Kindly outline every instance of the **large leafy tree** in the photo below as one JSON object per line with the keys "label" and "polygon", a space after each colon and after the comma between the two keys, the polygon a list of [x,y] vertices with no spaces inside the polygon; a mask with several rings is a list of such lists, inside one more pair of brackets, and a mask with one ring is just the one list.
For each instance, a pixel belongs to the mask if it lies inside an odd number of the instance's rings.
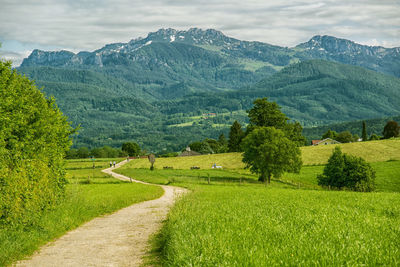
{"label": "large leafy tree", "polygon": [[337,135],[336,140],[342,143],[348,143],[353,141],[354,139],[352,134],[348,131],[345,131],[341,132]]}
{"label": "large leafy tree", "polygon": [[141,151],[141,149],[139,145],[137,143],[133,142],[126,142],[122,144],[122,151],[126,152],[129,156],[134,156],[138,155]]}
{"label": "large leafy tree", "polygon": [[388,121],[384,128],[383,133],[383,137],[386,139],[393,137],[398,137],[400,133],[400,128],[397,122],[395,121]]}
{"label": "large leafy tree", "polygon": [[282,130],[276,129],[273,127],[257,127],[246,137],[242,140],[242,148],[244,152],[243,157],[243,161],[252,172],[259,174],[259,180],[264,182],[265,181],[270,182],[272,175],[278,179],[285,172],[293,172],[298,173],[302,167],[301,152],[296,143],[287,138]]}
{"label": "large leafy tree", "polygon": [[42,93],[38,90],[32,81],[12,70],[10,62],[4,62],[0,60],[0,185],[0,224],[24,224],[31,223],[40,217],[42,211],[56,204],[63,194],[66,181],[64,167],[64,157],[71,144],[70,136],[72,132],[71,126],[56,106],[54,99],[46,99]]}
{"label": "large leafy tree", "polygon": [[338,135],[336,131],[333,131],[329,129],[327,132],[322,135],[322,139],[324,139],[328,138],[336,140],[335,139],[337,138],[337,134]]}
{"label": "large leafy tree", "polygon": [[244,136],[244,133],[240,124],[238,121],[235,121],[232,125],[230,129],[228,145],[228,148],[229,152],[237,152],[241,151],[241,149],[240,145]]}
{"label": "large leafy tree", "polygon": [[275,102],[269,102],[267,98],[260,98],[253,101],[254,107],[248,111],[248,115],[250,123],[250,125],[255,126],[274,127],[278,129],[283,129],[286,125],[287,121],[289,120],[284,113],[281,112],[279,105]]}
{"label": "large leafy tree", "polygon": [[248,110],[248,115],[250,123],[246,131],[246,135],[250,133],[254,129],[258,127],[272,127],[283,130],[288,138],[293,141],[300,146],[305,144],[306,140],[302,133],[302,127],[299,122],[289,123],[289,120],[284,113],[281,112],[280,107],[276,102],[269,102],[267,98],[258,98],[253,103],[254,105],[252,109]]}

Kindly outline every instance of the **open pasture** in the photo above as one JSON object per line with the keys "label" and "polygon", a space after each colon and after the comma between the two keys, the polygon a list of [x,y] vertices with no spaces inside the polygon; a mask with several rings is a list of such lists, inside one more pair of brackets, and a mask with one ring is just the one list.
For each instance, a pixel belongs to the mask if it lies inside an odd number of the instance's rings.
{"label": "open pasture", "polygon": [[[148,169],[125,168],[126,165],[114,171],[141,181],[143,181],[150,183],[167,185],[168,184],[190,188],[194,188],[199,185],[208,185],[209,180],[211,185],[243,186],[261,185],[256,175],[244,172],[239,172],[232,170],[179,170],[159,170],[157,169],[152,171]],[[273,178],[272,183],[276,187],[292,188],[295,186]]]}
{"label": "open pasture", "polygon": [[[210,169],[214,163],[221,166],[225,169],[243,169],[245,166],[242,160],[241,153],[226,153],[222,154],[213,154],[188,157],[157,158],[154,167],[157,169],[161,169],[166,166],[172,167],[175,169],[189,169],[193,166],[197,166],[201,169]],[[380,162],[394,160],[400,160],[400,138],[396,139],[393,139],[374,141],[340,144],[343,153],[347,153],[355,156],[362,157],[369,162]],[[319,146],[307,146],[301,148],[303,164],[306,165],[321,165],[326,164],[332,152],[336,145],[321,145]],[[147,159],[135,159],[128,165],[133,168],[149,168],[150,164]]]}
{"label": "open pasture", "polygon": [[400,262],[400,195],[396,193],[365,193],[307,190],[296,190],[271,187],[254,187],[201,186],[174,206],[168,220],[159,237],[161,246],[163,265],[170,266],[341,266],[345,265],[354,266],[398,266]]}
{"label": "open pasture", "polygon": [[67,172],[66,176],[69,182],[73,184],[74,183],[86,184],[91,183],[122,183],[122,181],[117,180],[102,172],[101,171],[102,169],[109,168],[109,161],[118,163],[125,159],[119,158],[114,159],[96,159],[95,161],[88,159],[68,160],[66,164],[66,172]]}
{"label": "open pasture", "polygon": [[[356,156],[364,158],[367,162],[379,162],[393,160],[400,160],[400,138],[392,139],[373,141],[348,143],[337,145],[340,146],[343,153],[347,153]],[[303,165],[317,165],[326,164],[333,150],[336,145],[321,145],[317,146],[307,146],[301,148],[302,152]]]}
{"label": "open pasture", "polygon": [[[156,158],[156,169],[150,172],[148,159],[134,160],[117,171],[134,178],[152,183],[171,184],[190,188],[192,192],[179,201],[173,208],[165,225],[156,239],[162,265],[172,266],[328,266],[348,265],[353,266],[396,266],[400,264],[400,160],[395,160],[400,151],[399,140],[384,140],[384,141],[343,144],[341,149],[346,153],[364,157],[371,163],[377,174],[376,182],[377,192],[367,193],[323,190],[317,184],[317,175],[323,172],[324,165],[329,157],[334,146],[308,147],[302,148],[304,164],[300,174],[284,174],[280,180],[273,180],[267,187],[257,181],[257,176],[243,169],[240,153],[232,153],[179,158]],[[223,170],[210,169],[213,163],[224,166]],[[199,166],[201,170],[190,170],[190,166]],[[162,166],[169,166],[175,168],[164,170]],[[240,177],[244,182],[239,187]],[[208,186],[208,175],[211,182]]]}

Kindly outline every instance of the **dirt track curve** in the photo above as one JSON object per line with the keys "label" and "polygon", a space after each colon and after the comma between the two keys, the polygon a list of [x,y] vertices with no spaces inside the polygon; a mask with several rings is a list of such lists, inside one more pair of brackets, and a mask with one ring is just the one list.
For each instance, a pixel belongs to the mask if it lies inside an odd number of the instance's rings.
{"label": "dirt track curve", "polygon": [[[148,244],[149,237],[160,229],[162,221],[165,219],[170,207],[178,196],[186,191],[185,189],[171,186],[162,186],[165,192],[163,196],[157,199],[138,203],[122,209],[112,214],[96,218],[69,232],[60,238],[44,246],[29,259],[17,262],[15,266],[131,266],[137,266],[142,263],[142,259],[146,254],[149,249]],[[129,180],[131,178],[112,172],[113,168],[109,168],[102,171],[122,180]],[[116,168],[126,163],[126,160],[116,165]],[[131,180],[135,182],[147,184],[141,181]]]}

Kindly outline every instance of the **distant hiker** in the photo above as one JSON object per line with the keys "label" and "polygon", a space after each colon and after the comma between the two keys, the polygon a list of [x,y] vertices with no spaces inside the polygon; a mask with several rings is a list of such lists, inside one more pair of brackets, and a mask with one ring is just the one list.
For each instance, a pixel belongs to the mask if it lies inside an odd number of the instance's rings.
{"label": "distant hiker", "polygon": [[116,162],[114,160],[113,165],[115,169]]}
{"label": "distant hiker", "polygon": [[110,169],[112,166],[112,162],[110,160],[109,165],[110,163]]}

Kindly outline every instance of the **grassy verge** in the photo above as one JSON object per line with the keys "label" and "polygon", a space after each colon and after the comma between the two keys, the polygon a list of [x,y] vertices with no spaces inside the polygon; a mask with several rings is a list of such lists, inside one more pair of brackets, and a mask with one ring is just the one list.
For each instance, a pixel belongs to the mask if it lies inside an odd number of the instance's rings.
{"label": "grassy verge", "polygon": [[173,207],[168,220],[161,233],[162,264],[168,266],[308,266],[370,265],[396,266],[400,264],[400,250],[398,244],[400,237],[400,196],[396,193],[369,193],[335,192],[257,187],[200,186],[194,193],[187,196]]}
{"label": "grassy verge", "polygon": [[[84,178],[91,167],[91,162],[81,163],[81,172],[77,172],[75,177],[67,187],[67,192],[65,200],[55,209],[45,213],[37,224],[29,226],[21,226],[17,228],[0,230],[0,266],[4,266],[33,253],[36,250],[42,245],[53,239],[62,235],[66,232],[98,216],[112,212],[135,203],[157,198],[163,194],[162,188],[155,186],[122,182],[112,178],[106,177],[95,177],[92,179],[93,183],[79,183],[79,179],[76,175],[81,174]],[[73,163],[68,163],[67,168],[72,168]],[[106,183],[108,179],[113,183]]]}

